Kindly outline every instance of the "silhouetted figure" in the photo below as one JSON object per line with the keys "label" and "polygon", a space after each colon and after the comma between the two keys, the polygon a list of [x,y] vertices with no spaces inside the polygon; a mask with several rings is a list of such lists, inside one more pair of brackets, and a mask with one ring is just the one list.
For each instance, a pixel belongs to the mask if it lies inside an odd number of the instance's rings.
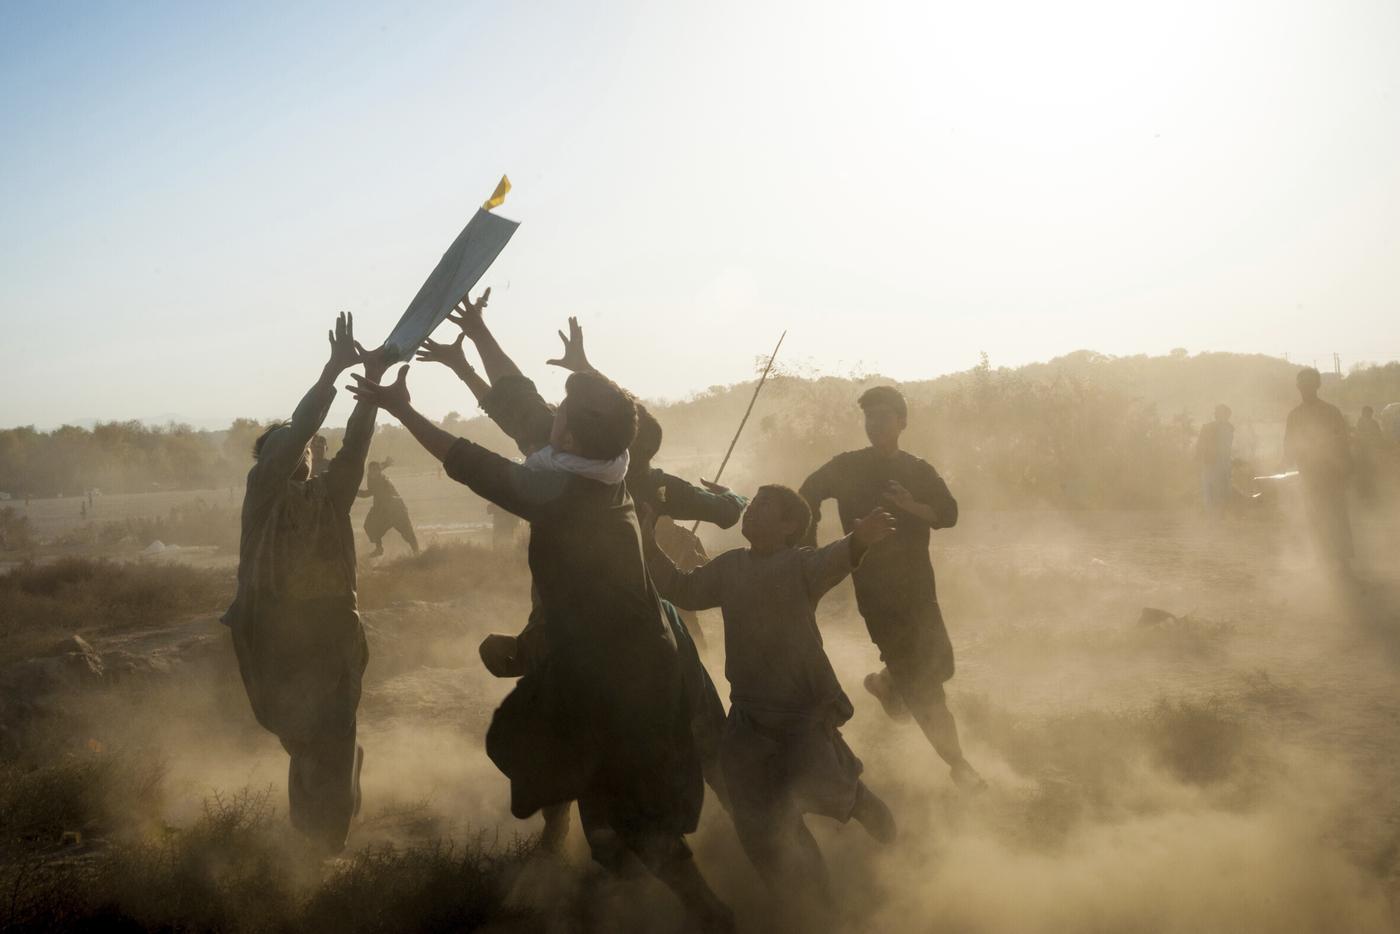
{"label": "silhouetted figure", "polygon": [[1356,429],[1358,437],[1364,440],[1380,440],[1383,436],[1379,421],[1374,417],[1374,410],[1372,406],[1368,405],[1363,407],[1357,422]]}
{"label": "silhouetted figure", "polygon": [[1377,473],[1385,457],[1385,438],[1379,422],[1375,419],[1373,406],[1364,406],[1356,424],[1356,477],[1358,493],[1363,499],[1370,501],[1375,498]]}
{"label": "silhouetted figure", "polygon": [[492,537],[493,549],[497,551],[505,551],[514,547],[521,521],[518,517],[492,503],[487,503],[487,511],[492,521]]}
{"label": "silhouetted figure", "polygon": [[963,755],[954,719],[948,708],[943,685],[954,675],[954,655],[938,602],[929,549],[930,530],[952,527],[958,519],[958,505],[934,467],[899,447],[899,437],[907,425],[907,403],[895,387],[883,386],[870,389],[859,398],[871,447],[838,455],[807,478],[799,491],[812,508],[813,521],[807,540],[814,544],[822,501],[836,499],[843,529],[849,535],[859,519],[878,507],[889,508],[898,522],[895,534],[871,550],[852,575],[858,608],[886,668],[865,678],[865,687],[880,700],[889,716],[911,713],[941,758],[950,766],[953,781],[963,790],[978,791],[986,785]]}
{"label": "silhouetted figure", "polygon": [[775,892],[803,891],[824,901],[829,895],[829,882],[820,850],[802,818],[805,812],[827,816],[844,823],[853,817],[878,839],[890,843],[896,831],[889,809],[861,782],[862,765],[838,731],[854,712],[825,652],[815,613],[820,598],[850,573],[869,547],[894,532],[894,517],[879,509],[857,522],[851,534],[819,549],[799,546],[811,522],[810,509],[800,495],[785,486],[764,486],[744,511],[742,530],[751,547],[731,550],[690,572],[681,571],[648,537],[648,564],[659,591],[678,606],[693,610],[722,609],[727,676],[731,687],[731,705],[722,739],[720,757],[736,829],[748,855]]}
{"label": "silhouetted figure", "polygon": [[327,455],[327,440],[324,435],[318,433],[312,440],[310,447],[312,460],[311,471],[311,477],[321,476],[329,466],[329,459]]}
{"label": "silhouetted figure", "polygon": [[1346,568],[1353,555],[1353,544],[1346,499],[1347,482],[1352,470],[1348,426],[1340,411],[1334,406],[1318,398],[1322,378],[1316,369],[1306,368],[1298,374],[1296,382],[1302,401],[1287,417],[1284,441],[1285,461],[1298,468],[1317,547],[1324,559]]}
{"label": "silhouetted figure", "polygon": [[256,441],[243,504],[237,593],[223,620],[230,628],[242,678],[258,723],[278,736],[290,756],[289,800],[291,823],[328,852],[342,850],[351,818],[359,807],[359,773],[364,751],[356,746],[356,715],[368,651],[357,610],[355,549],[350,517],[374,428],[375,404],[360,400],[348,420],[343,445],[322,476],[312,477],[309,443],[322,423],[335,395],[334,379],[360,361],[372,379],[383,375],[380,355],[364,353],[354,341],[352,318],[342,313],[331,340],[331,355],[319,379],[298,405],[290,422],[271,426]]}
{"label": "silhouetted figure", "polygon": [[487,737],[487,753],[511,781],[511,813],[522,819],[545,807],[576,800],[594,859],[617,875],[641,864],[671,888],[706,929],[732,930],[732,915],[699,875],[683,836],[696,828],[704,792],[675,642],[645,568],[640,534],[625,483],[627,448],[635,434],[635,405],[627,394],[596,373],[573,373],[553,420],[549,444],[517,464],[465,439],[455,438],[412,408],[403,369],[390,387],[360,380],[355,395],[385,407],[445,468],[449,476],[530,523],[529,563],[549,647],[546,657],[526,671],[495,713]]}
{"label": "silhouetted figure", "polygon": [[1232,493],[1231,469],[1233,453],[1234,428],[1230,421],[1231,411],[1228,406],[1221,404],[1216,407],[1213,421],[1202,426],[1196,443],[1196,456],[1201,475],[1203,503],[1207,514],[1218,517],[1223,515],[1230,501]]}
{"label": "silhouetted figure", "polygon": [[415,555],[419,553],[418,541],[405,505],[393,484],[383,473],[392,463],[391,458],[381,462],[369,462],[366,483],[366,489],[357,493],[358,498],[372,497],[372,503],[364,523],[364,530],[375,548],[370,557],[383,556],[383,539],[389,530],[396,530],[409,545]]}

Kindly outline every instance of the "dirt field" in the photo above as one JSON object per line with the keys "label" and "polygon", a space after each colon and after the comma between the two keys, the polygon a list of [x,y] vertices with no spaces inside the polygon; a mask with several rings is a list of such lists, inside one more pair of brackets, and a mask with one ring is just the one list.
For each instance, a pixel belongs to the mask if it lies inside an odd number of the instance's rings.
{"label": "dirt field", "polygon": [[[978,798],[961,797],[914,725],[888,721],[860,682],[878,664],[845,585],[822,605],[828,649],[858,711],[844,733],[866,766],[866,780],[895,808],[902,839],[882,850],[857,827],[810,819],[833,871],[835,897],[850,931],[1391,931],[1400,889],[1400,693],[1400,572],[1395,565],[1396,527],[1372,512],[1358,521],[1363,583],[1341,585],[1320,574],[1287,521],[1237,520],[1213,525],[1186,514],[969,514],[957,529],[935,534],[934,560],[960,670],[948,689],[970,757],[992,785]],[[508,816],[506,787],[480,746],[492,709],[510,686],[484,674],[474,649],[482,634],[518,630],[529,607],[523,554],[485,590],[448,602],[398,602],[366,612],[372,655],[361,715],[366,810],[352,834],[352,847],[480,835],[501,843],[539,828]],[[131,687],[87,721],[102,748],[135,750],[164,764],[163,820],[176,827],[196,819],[208,795],[271,787],[280,808],[286,755],[253,721],[224,648],[217,679]],[[565,918],[582,898],[619,930],[679,930],[672,905],[652,884],[598,888],[576,829],[567,864],[533,860],[511,875],[509,901],[548,917]],[[751,931],[781,929],[786,921],[754,878],[723,812],[710,801],[693,845],[700,863]],[[718,618],[707,617],[710,668],[725,693]],[[226,640],[214,622],[189,622],[188,630]],[[453,517],[467,523],[480,502],[470,498]],[[1175,615],[1140,623],[1146,606]]]}

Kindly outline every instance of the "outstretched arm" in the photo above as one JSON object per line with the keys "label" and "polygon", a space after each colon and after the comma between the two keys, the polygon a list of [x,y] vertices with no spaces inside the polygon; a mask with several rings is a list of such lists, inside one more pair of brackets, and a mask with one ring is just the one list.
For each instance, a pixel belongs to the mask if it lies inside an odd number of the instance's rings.
{"label": "outstretched arm", "polygon": [[723,591],[722,569],[716,561],[711,561],[689,572],[680,571],[669,557],[657,546],[654,536],[655,515],[649,507],[643,506],[639,519],[647,568],[659,594],[679,608],[694,611],[718,607],[722,601]]}
{"label": "outstretched arm", "polygon": [[945,482],[931,466],[924,465],[926,469],[920,471],[916,484],[917,490],[912,492],[896,481],[890,481],[883,497],[887,503],[935,529],[948,528],[956,525],[958,518],[958,505]]}
{"label": "outstretched arm", "polygon": [[[363,477],[365,463],[374,432],[377,408],[372,402],[359,400],[348,421],[341,448],[330,462],[326,472],[326,480],[332,499],[343,509],[348,511],[357,497],[359,485]],[[385,355],[382,348],[371,353],[364,353],[361,347],[361,358],[364,362],[366,378],[378,382],[387,368]]]}
{"label": "outstretched arm", "polygon": [[731,528],[738,522],[747,504],[747,499],[723,486],[702,479],[699,487],[685,480],[655,469],[649,479],[655,488],[656,508],[658,513],[679,521],[698,520],[711,523],[723,529]]}
{"label": "outstretched arm", "polygon": [[808,503],[811,513],[811,522],[802,544],[815,547],[817,536],[817,529],[821,519],[821,503],[835,495],[836,460],[832,460],[813,473],[804,481],[799,489],[799,493]]}
{"label": "outstretched arm", "polygon": [[436,362],[445,365],[465,383],[480,405],[491,390],[491,386],[468,362],[462,346],[466,335],[464,331],[452,344],[439,343],[428,337],[417,353],[416,359],[425,362]]}
{"label": "outstretched arm", "polygon": [[334,329],[327,333],[331,348],[330,356],[317,381],[298,404],[287,427],[272,433],[265,442],[258,460],[257,472],[260,479],[280,483],[289,478],[301,459],[306,447],[322,425],[335,394],[334,383],[341,373],[359,361],[363,349],[356,344],[353,333],[353,314],[342,312],[338,316]]}
{"label": "outstretched arm", "polygon": [[375,405],[397,418],[416,440],[437,460],[442,461],[458,438],[436,425],[413,408],[406,382],[407,365],[400,368],[395,382],[384,386],[375,380],[352,373],[355,385],[347,387],[358,401]]}
{"label": "outstretched arm", "polygon": [[487,380],[492,386],[503,376],[522,375],[520,370],[500,346],[484,322],[483,312],[489,300],[490,292],[488,287],[474,304],[466,295],[454,310],[455,314],[450,313],[448,319],[459,326],[465,335],[472,340],[482,361]]}
{"label": "outstretched arm", "polygon": [[469,486],[474,492],[512,513],[530,521],[546,517],[559,502],[571,475],[558,472],[530,470],[443,430],[413,408],[406,383],[406,367],[402,367],[394,384],[383,386],[352,373],[357,385],[349,387],[357,399],[373,402],[395,417],[431,455],[443,463],[450,477]]}

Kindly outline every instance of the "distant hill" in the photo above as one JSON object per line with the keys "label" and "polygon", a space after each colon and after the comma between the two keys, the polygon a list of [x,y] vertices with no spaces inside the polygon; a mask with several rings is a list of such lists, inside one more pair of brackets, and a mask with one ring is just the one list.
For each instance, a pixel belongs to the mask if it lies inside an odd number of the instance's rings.
{"label": "distant hill", "polygon": [[[1189,457],[1197,429],[1221,401],[1234,408],[1239,452],[1263,462],[1276,461],[1281,422],[1297,399],[1293,383],[1299,367],[1276,357],[1215,353],[1114,357],[1081,350],[1052,360],[1013,368],[992,368],[988,363],[954,374],[900,384],[911,406],[907,447],[936,464],[946,477],[984,503],[1090,506],[1152,505],[1188,499],[1195,484]],[[222,431],[203,431],[180,425],[147,426],[131,420],[40,432],[28,427],[0,431],[0,491],[41,496],[99,488],[111,492],[219,487],[239,485],[249,465],[248,452],[262,425],[241,418]],[[760,398],[724,479],[745,490],[764,482],[797,483],[833,453],[865,445],[856,398],[868,386],[895,382],[878,376],[842,377],[797,375],[778,367]],[[651,405],[666,433],[659,464],[689,477],[712,477],[753,393],[754,380]],[[1400,364],[1392,363],[1325,380],[1323,395],[1354,421],[1362,405],[1400,401]],[[391,455],[403,470],[437,470],[437,464],[398,426],[383,418],[370,454],[375,460]],[[518,452],[487,419],[450,417],[443,426],[510,457]],[[342,430],[326,429],[334,452]]]}

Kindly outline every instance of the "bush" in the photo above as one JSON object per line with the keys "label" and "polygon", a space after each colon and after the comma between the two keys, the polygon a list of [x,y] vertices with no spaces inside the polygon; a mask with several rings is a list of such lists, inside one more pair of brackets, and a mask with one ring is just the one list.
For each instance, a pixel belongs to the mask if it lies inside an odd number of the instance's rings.
{"label": "bush", "polygon": [[104,630],[159,626],[190,615],[223,611],[233,597],[234,577],[232,571],[199,569],[179,564],[124,564],[109,561],[70,557],[43,564],[28,562],[0,576],[0,655],[9,657],[31,651],[56,637]]}
{"label": "bush", "polygon": [[0,552],[27,550],[36,544],[28,517],[12,507],[0,507]]}

